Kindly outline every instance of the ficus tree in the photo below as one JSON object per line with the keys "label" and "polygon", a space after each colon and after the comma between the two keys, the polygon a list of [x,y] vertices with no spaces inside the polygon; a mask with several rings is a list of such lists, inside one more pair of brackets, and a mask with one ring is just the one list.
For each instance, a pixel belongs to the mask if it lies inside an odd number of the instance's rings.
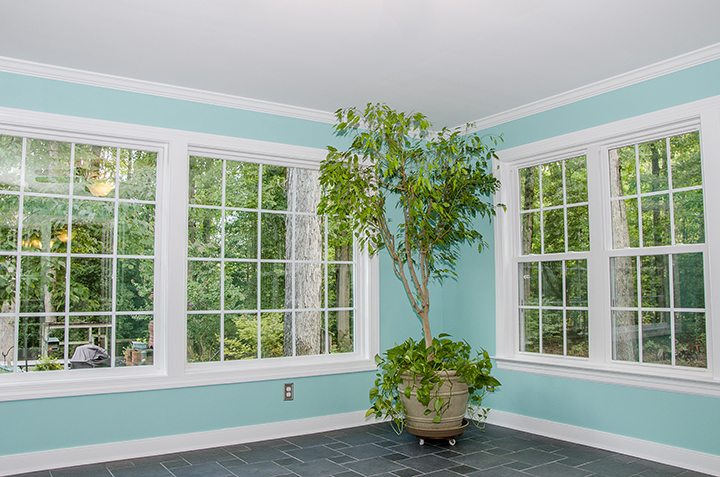
{"label": "ficus tree", "polygon": [[[319,168],[322,193],[319,209],[320,213],[346,219],[361,247],[366,247],[371,255],[385,249],[391,258],[394,272],[401,282],[415,314],[422,324],[425,343],[429,347],[433,340],[429,322],[431,280],[441,281],[454,276],[461,246],[467,244],[476,245],[480,252],[486,245],[476,219],[493,217],[497,211],[492,197],[501,184],[492,174],[491,164],[500,137],[492,136],[485,138],[459,130],[444,129],[435,132],[424,114],[399,112],[384,104],[367,104],[364,109],[352,108],[341,109],[336,112],[335,133],[350,140],[348,148],[328,147],[328,154]],[[399,219],[392,221],[392,207],[398,208]]]}

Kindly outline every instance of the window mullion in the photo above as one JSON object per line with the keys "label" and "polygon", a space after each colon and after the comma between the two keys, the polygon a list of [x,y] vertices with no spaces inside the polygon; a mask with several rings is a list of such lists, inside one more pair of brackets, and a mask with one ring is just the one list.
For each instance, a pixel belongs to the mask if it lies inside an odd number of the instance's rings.
{"label": "window mullion", "polygon": [[598,364],[603,364],[610,361],[610,331],[609,320],[610,312],[608,304],[610,295],[609,262],[607,251],[608,245],[605,233],[609,208],[604,206],[606,197],[605,179],[608,171],[603,160],[603,152],[598,145],[590,145],[587,150],[587,182],[588,186],[590,249],[588,260],[588,307],[589,361]]}

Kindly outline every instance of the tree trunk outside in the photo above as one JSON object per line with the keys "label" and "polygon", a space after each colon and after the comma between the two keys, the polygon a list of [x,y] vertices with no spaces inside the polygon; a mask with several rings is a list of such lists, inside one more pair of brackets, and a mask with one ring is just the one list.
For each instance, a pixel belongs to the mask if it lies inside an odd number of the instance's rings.
{"label": "tree trunk outside", "polygon": [[[322,239],[322,220],[316,215],[296,215],[294,221],[290,215],[287,219],[286,257],[291,259],[293,240],[296,248],[295,260],[309,261],[295,264],[286,268],[285,298],[285,307],[300,310],[310,309],[314,310],[295,312],[295,355],[310,355],[322,353],[323,329],[323,314],[319,310],[323,305],[321,295],[323,276],[322,255],[323,246]],[[315,213],[321,192],[317,171],[295,168],[288,168],[288,200],[295,203],[295,211]],[[284,354],[291,357],[293,346],[293,325],[292,312],[285,314],[284,329]],[[293,273],[294,277],[295,296],[293,301]]]}
{"label": "tree trunk outside", "polygon": [[[14,319],[0,318],[0,364],[7,366],[11,366],[13,365],[15,341],[15,323]],[[1,313],[10,313],[14,311],[14,299],[4,304],[0,308]]]}
{"label": "tree trunk outside", "polygon": [[[634,259],[630,257],[616,257],[614,261],[615,267],[615,306],[633,306],[637,299],[635,288],[636,284],[632,282],[636,271]],[[618,320],[615,324],[616,332],[614,338],[615,359],[633,361],[637,359],[637,335],[628,331],[634,326],[639,324],[625,318],[625,314],[617,314]],[[612,201],[612,228],[613,244],[615,248],[627,248],[630,244],[630,237],[627,218],[627,212],[624,200]],[[611,196],[616,197],[622,195],[621,178],[621,165],[617,148],[609,151]]]}
{"label": "tree trunk outside", "polygon": [[[346,350],[352,348],[352,341],[350,315],[350,311],[337,311],[337,339],[339,348]],[[342,268],[338,266],[337,289],[339,307],[350,307],[350,281],[353,279],[351,274],[341,272]],[[350,261],[352,258],[352,252],[351,247],[343,246],[336,249],[335,255],[337,260],[342,261]]]}

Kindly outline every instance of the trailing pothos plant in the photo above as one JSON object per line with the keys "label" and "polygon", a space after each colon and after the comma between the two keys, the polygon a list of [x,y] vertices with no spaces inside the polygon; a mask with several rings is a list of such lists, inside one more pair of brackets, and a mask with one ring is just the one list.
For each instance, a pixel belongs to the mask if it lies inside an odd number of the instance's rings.
{"label": "trailing pothos plant", "polygon": [[449,402],[438,395],[439,388],[447,376],[443,371],[453,370],[468,385],[470,418],[474,423],[483,424],[489,410],[481,405],[487,392],[491,392],[501,383],[491,375],[492,364],[488,353],[484,350],[474,353],[468,342],[451,340],[447,334],[441,334],[433,340],[430,347],[426,346],[424,341],[410,338],[401,344],[390,349],[382,356],[376,356],[378,371],[374,386],[370,391],[371,406],[365,415],[390,419],[396,432],[402,432],[405,419],[405,411],[401,398],[401,392],[408,398],[415,392],[417,400],[426,408],[425,415],[433,414],[433,422],[439,423]]}
{"label": "trailing pothos plant", "polygon": [[[494,216],[497,209],[492,199],[501,184],[492,174],[491,166],[499,136],[481,137],[466,130],[434,129],[427,117],[420,113],[399,112],[384,104],[370,103],[364,109],[350,108],[337,110],[334,129],[337,135],[350,140],[347,148],[328,147],[328,153],[320,167],[321,198],[318,212],[345,222],[353,231],[358,243],[372,254],[386,250],[391,260],[394,273],[401,282],[414,313],[422,325],[423,342],[408,341],[379,357],[380,380],[374,389],[372,413],[380,417],[401,417],[402,409],[392,393],[401,373],[411,369],[424,383],[436,383],[443,378],[436,372],[443,369],[453,369],[474,388],[476,397],[500,384],[494,379],[485,381],[479,375],[489,377],[491,367],[485,351],[479,359],[470,359],[468,343],[455,343],[446,336],[434,339],[430,327],[430,281],[456,277],[455,268],[463,245],[476,245],[480,253],[486,245],[477,220]],[[429,389],[422,383],[419,389],[421,396]],[[459,353],[455,359],[449,359],[452,353]]]}

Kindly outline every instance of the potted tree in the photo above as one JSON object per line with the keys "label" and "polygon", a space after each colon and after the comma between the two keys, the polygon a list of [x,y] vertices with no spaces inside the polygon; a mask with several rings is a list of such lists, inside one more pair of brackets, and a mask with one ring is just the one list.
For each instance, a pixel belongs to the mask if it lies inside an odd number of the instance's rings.
{"label": "potted tree", "polygon": [[394,273],[402,284],[413,311],[422,326],[423,339],[410,339],[377,357],[378,375],[370,394],[371,406],[367,414],[392,420],[398,433],[404,428],[422,438],[449,438],[459,435],[466,423],[463,418],[469,408],[476,420],[483,421],[488,411],[482,407],[483,396],[501,384],[490,374],[492,366],[488,353],[483,350],[473,354],[469,343],[454,341],[445,333],[434,337],[430,328],[430,282],[454,278],[460,247],[465,244],[477,245],[480,252],[486,244],[477,226],[477,218],[491,218],[496,210],[491,197],[501,186],[490,170],[499,137],[489,137],[490,146],[476,135],[445,128],[437,132],[432,131],[430,122],[424,114],[399,112],[383,104],[368,104],[365,109],[349,108],[336,111],[335,133],[350,140],[346,149],[328,147],[328,153],[320,168],[321,197],[319,212],[346,221],[360,245],[373,254],[385,249],[392,262]]}

